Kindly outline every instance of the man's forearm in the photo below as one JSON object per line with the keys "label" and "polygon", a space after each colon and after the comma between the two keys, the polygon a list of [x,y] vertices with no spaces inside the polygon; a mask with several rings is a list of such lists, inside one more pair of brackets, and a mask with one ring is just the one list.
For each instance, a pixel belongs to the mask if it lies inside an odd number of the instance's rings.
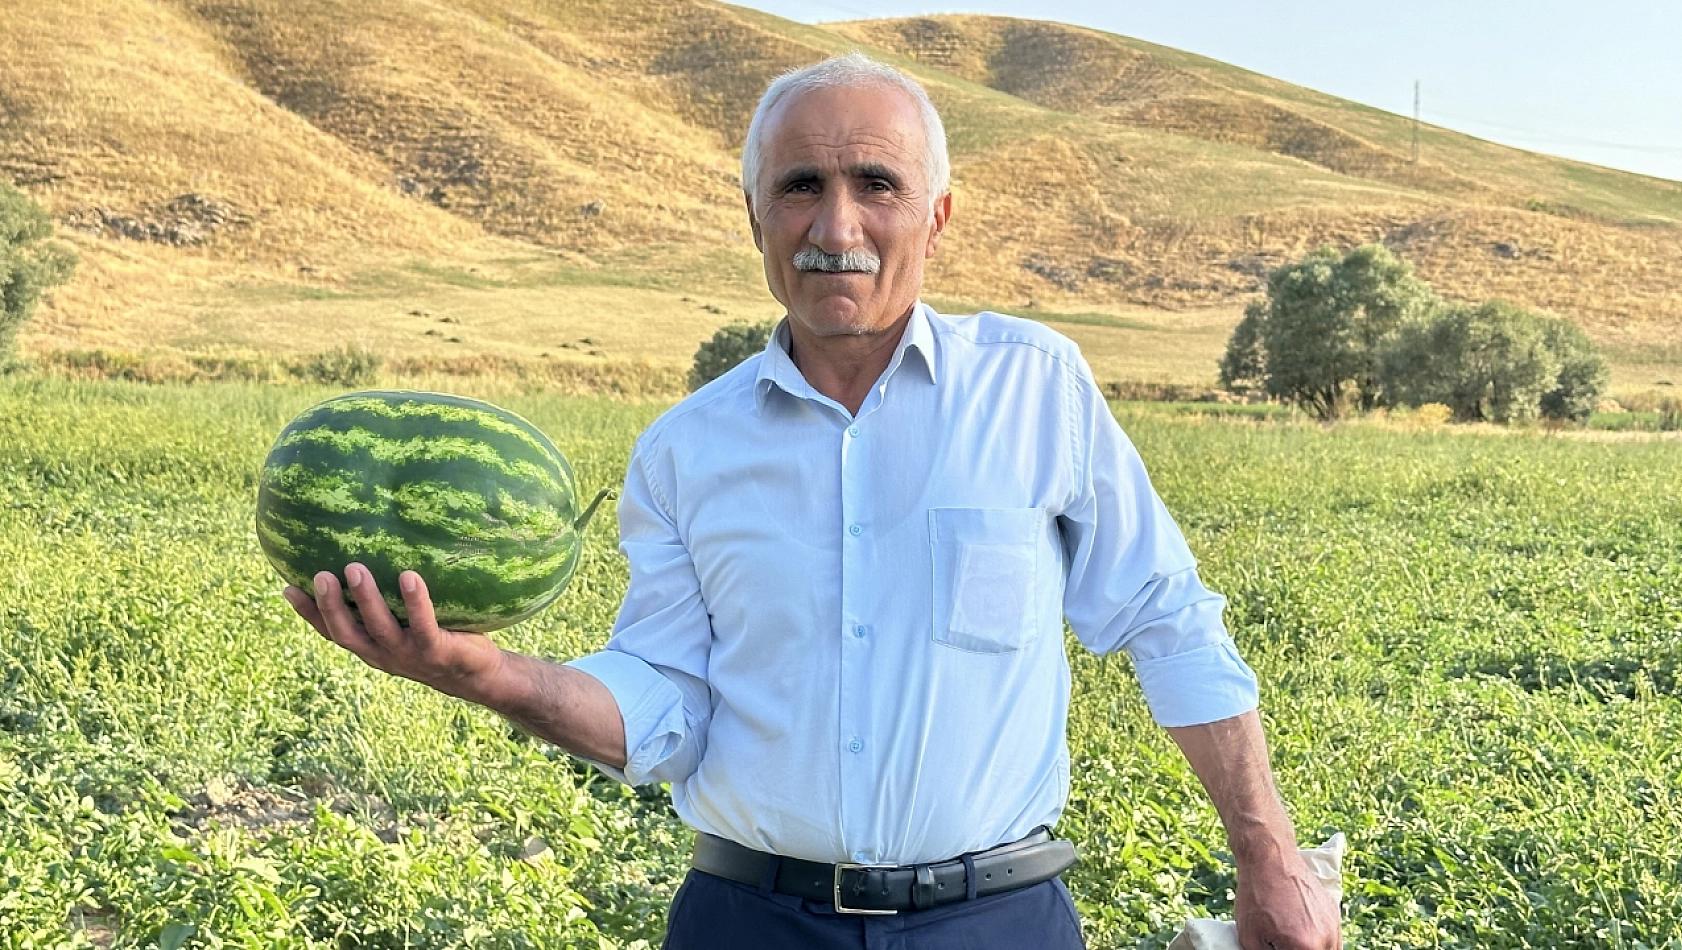
{"label": "man's forearm", "polygon": [[616,768],[624,768],[628,758],[622,717],[612,693],[596,678],[579,670],[506,650],[498,674],[467,699],[496,711],[528,732],[575,755]]}
{"label": "man's forearm", "polygon": [[1234,717],[1202,725],[1167,728],[1170,735],[1179,746],[1213,802],[1227,832],[1229,844],[1239,864],[1296,853],[1295,831],[1275,788],[1263,731],[1258,714],[1253,710]]}

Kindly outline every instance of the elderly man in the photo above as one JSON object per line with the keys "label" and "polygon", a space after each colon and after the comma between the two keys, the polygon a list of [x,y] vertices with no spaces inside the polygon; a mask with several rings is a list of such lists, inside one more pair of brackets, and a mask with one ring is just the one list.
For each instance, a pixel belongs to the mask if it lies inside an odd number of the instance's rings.
{"label": "elderly man", "polygon": [[672,904],[667,947],[1082,947],[1077,916],[1058,875],[1074,860],[1070,844],[1049,838],[1069,790],[1065,726],[1070,678],[1060,630],[1064,616],[1085,647],[1131,654],[1153,715],[1180,745],[1217,807],[1239,868],[1236,914],[1248,950],[1338,947],[1337,909],[1298,856],[1293,829],[1276,794],[1256,708],[1256,683],[1221,624],[1222,599],[1200,585],[1192,557],[1072,342],[1040,325],[991,313],[949,318],[918,302],[925,260],[934,255],[952,210],[943,126],[920,85],[855,53],[778,78],[753,115],[742,162],[747,211],[772,293],[788,311],[765,351],[667,411],[636,442],[618,511],[631,584],[606,649],[562,666],[502,651],[484,637],[437,630],[423,580],[410,571],[399,578],[411,625],[399,628],[359,564],[344,571],[365,626],[351,617],[331,572],[316,577],[316,599],[289,588],[287,599],[326,636],[376,667],[486,706],[629,783],[670,782],[676,812],[698,832],[692,870]]}

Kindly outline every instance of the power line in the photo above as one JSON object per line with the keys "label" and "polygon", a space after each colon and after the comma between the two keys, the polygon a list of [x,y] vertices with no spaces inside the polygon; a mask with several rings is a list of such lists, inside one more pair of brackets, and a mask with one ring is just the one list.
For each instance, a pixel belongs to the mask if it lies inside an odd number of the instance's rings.
{"label": "power line", "polygon": [[878,15],[871,13],[831,0],[807,0],[814,5],[826,7],[830,9],[848,14],[855,18],[868,19],[874,18]]}
{"label": "power line", "polygon": [[1682,146],[1658,146],[1615,143],[1563,135],[1515,126],[1495,121],[1433,110],[1433,117],[1474,123],[1509,132],[1516,132],[1532,141],[1560,144],[1580,145],[1661,154],[1682,154]]}

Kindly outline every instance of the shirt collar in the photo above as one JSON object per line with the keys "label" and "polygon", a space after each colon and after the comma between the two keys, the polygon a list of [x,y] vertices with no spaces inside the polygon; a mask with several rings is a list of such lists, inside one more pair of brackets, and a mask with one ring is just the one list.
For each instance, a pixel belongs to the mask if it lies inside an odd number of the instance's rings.
{"label": "shirt collar", "polygon": [[[762,411],[770,390],[774,386],[794,395],[809,399],[818,395],[795,366],[789,353],[789,318],[785,315],[772,332],[762,356],[755,382],[754,398],[756,411]],[[909,349],[919,355],[931,385],[938,383],[935,340],[930,318],[933,310],[919,300],[913,307],[911,316],[893,355],[882,377],[883,382],[892,377]]]}

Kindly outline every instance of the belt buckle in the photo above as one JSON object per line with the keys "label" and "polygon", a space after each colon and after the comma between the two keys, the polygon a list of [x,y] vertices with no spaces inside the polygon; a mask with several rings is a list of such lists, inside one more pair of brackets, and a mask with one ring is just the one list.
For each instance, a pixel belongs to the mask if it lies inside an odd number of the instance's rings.
{"label": "belt buckle", "polygon": [[890,870],[896,868],[896,865],[881,865],[846,863],[838,863],[834,865],[833,888],[833,900],[834,910],[839,914],[868,915],[893,915],[898,913],[898,909],[867,909],[846,907],[842,901],[842,873],[847,870]]}

